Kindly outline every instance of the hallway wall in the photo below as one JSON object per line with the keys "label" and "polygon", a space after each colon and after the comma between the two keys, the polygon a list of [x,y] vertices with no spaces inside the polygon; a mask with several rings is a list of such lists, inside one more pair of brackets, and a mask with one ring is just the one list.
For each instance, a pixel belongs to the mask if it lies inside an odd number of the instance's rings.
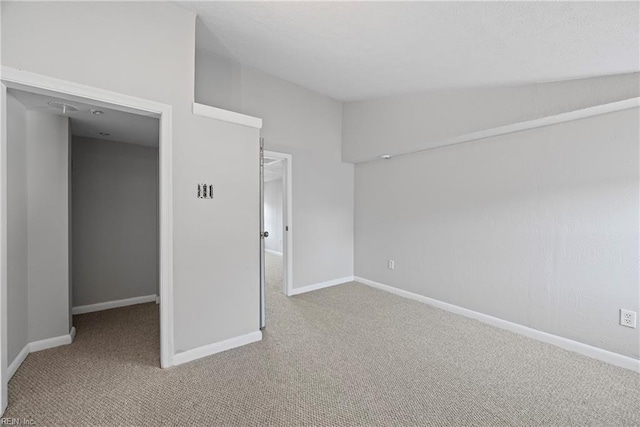
{"label": "hallway wall", "polygon": [[265,240],[265,248],[275,252],[282,253],[283,251],[283,183],[282,179],[278,179],[264,183],[264,210],[265,230],[269,232],[269,236]]}

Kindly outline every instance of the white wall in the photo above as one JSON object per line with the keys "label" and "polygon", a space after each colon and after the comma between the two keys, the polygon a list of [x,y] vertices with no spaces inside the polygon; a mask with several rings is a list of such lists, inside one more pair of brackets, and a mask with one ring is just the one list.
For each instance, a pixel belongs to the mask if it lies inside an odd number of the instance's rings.
{"label": "white wall", "polygon": [[72,177],[73,281],[73,305],[78,306],[157,294],[159,275],[158,242],[158,149],[133,144],[78,137],[72,137],[72,151],[73,167]]}
{"label": "white wall", "polygon": [[[392,159],[356,165],[356,275],[550,333],[632,357],[639,358],[639,330],[618,326],[618,308],[639,311],[638,263],[639,255],[639,109],[619,112]],[[395,259],[395,271],[387,268],[387,259]]]}
{"label": "white wall", "polygon": [[69,282],[70,278],[69,259],[69,118],[33,111],[28,111],[26,126],[27,194],[28,240],[28,326],[30,342],[69,334],[71,326],[70,321]]}
{"label": "white wall", "polygon": [[26,139],[26,111],[23,105],[15,98],[9,94],[7,98],[7,196],[7,260],[8,264],[7,279],[7,331],[8,339],[7,346],[8,364],[12,362],[18,354],[29,343],[28,328],[28,288],[27,201]]}
{"label": "white wall", "polygon": [[279,253],[283,253],[283,230],[282,226],[283,222],[283,182],[281,178],[264,183],[264,214],[265,230],[269,232],[269,236],[265,240],[265,248]]}
{"label": "white wall", "polygon": [[225,58],[198,50],[196,57],[196,98],[198,102],[263,118],[262,134],[267,150],[293,154],[293,220],[290,226],[293,233],[293,287],[296,288],[353,275],[353,165],[341,162],[342,140],[342,104],[332,99],[244,66]]}
{"label": "white wall", "polygon": [[640,73],[508,87],[496,87],[438,91],[345,103],[343,121],[343,160],[357,162],[375,159],[380,155],[427,147],[445,139],[476,131],[482,130],[640,96]]}
{"label": "white wall", "polygon": [[[174,264],[180,267],[180,277],[176,271],[175,310],[182,315],[176,318],[176,351],[179,352],[259,330],[259,278],[259,134],[257,129],[194,117],[189,126],[190,133],[183,136],[189,144],[188,149],[179,151],[175,161],[182,166],[174,170],[180,191],[174,191],[175,222],[182,225],[174,235],[175,248],[184,248],[174,254]],[[213,184],[214,197],[210,200],[196,198],[196,185],[200,182]]]}
{"label": "white wall", "polygon": [[[173,141],[174,333],[176,353],[258,330],[259,326],[259,245],[259,211],[258,130],[194,116],[191,112],[194,87],[195,14],[173,4],[154,2],[62,2],[50,3],[2,2],[2,64],[8,66],[171,105],[173,114]],[[195,199],[197,182],[211,182],[216,195],[212,201]]]}

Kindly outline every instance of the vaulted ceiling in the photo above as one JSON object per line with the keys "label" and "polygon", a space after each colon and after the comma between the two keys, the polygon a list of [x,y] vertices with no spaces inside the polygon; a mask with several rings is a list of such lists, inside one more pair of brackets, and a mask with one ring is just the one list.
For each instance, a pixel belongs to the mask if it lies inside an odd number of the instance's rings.
{"label": "vaulted ceiling", "polygon": [[508,85],[631,72],[640,69],[639,48],[639,4],[634,2],[361,2],[195,2],[181,4],[197,13],[206,30],[199,33],[198,48],[233,58],[244,64],[341,100],[355,100],[420,91],[493,85]]}

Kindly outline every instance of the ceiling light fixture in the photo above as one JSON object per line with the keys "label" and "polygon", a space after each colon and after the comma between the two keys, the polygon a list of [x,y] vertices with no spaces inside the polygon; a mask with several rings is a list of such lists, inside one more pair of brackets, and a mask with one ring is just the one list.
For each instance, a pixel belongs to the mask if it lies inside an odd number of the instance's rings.
{"label": "ceiling light fixture", "polygon": [[69,112],[74,112],[78,111],[78,107],[77,107],[73,105],[62,102],[56,101],[49,101],[48,105],[55,108],[60,108],[62,109],[62,113],[66,115],[68,111]]}
{"label": "ceiling light fixture", "polygon": [[392,158],[392,156],[388,154],[383,154],[379,156],[382,160],[383,159],[387,160]]}
{"label": "ceiling light fixture", "polygon": [[91,113],[94,115],[100,115],[104,114],[104,111],[100,110],[91,110]]}

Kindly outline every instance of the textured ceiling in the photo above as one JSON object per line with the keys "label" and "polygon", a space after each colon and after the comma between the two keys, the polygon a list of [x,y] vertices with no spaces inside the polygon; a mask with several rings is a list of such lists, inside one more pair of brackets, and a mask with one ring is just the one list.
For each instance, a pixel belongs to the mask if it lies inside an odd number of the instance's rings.
{"label": "textured ceiling", "polygon": [[614,3],[540,2],[202,2],[180,3],[197,13],[205,27],[198,31],[198,48],[233,58],[244,64],[341,100],[353,100],[420,91],[476,86],[505,85],[631,72],[639,70],[639,2]]}
{"label": "textured ceiling", "polygon": [[[10,89],[10,93],[28,109],[50,114],[63,115],[61,108],[55,108],[49,105],[49,102],[62,102],[75,106],[79,111],[65,113],[70,119],[72,135],[77,136],[122,142],[153,147],[159,147],[159,119],[102,107],[97,107],[84,103],[72,101],[68,101],[58,98],[16,90]],[[90,112],[95,109],[103,111],[103,115],[94,115]],[[110,135],[100,135],[105,133]]]}

